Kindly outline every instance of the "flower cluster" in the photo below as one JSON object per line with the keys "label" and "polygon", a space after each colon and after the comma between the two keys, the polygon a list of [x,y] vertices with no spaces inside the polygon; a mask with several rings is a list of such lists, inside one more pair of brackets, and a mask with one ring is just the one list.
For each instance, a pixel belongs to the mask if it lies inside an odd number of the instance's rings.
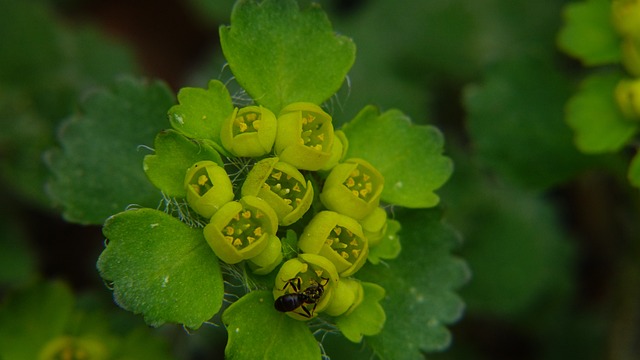
{"label": "flower cluster", "polygon": [[[203,232],[206,240],[219,259],[229,264],[236,264],[244,261],[255,274],[264,275],[278,269],[273,290],[274,301],[280,299],[281,309],[295,319],[308,320],[323,312],[333,317],[352,312],[363,300],[363,287],[353,276],[366,262],[370,247],[376,246],[386,232],[387,214],[379,205],[385,180],[378,170],[367,161],[357,158],[345,158],[349,143],[343,132],[334,130],[331,116],[315,104],[300,102],[285,106],[277,115],[263,106],[249,106],[237,109],[222,124],[220,139],[225,150],[234,157],[250,158],[252,166],[236,187],[223,167],[212,161],[199,161],[187,170],[184,183],[190,208],[208,220]],[[303,229],[298,236],[298,252],[293,256],[284,256],[279,231],[296,224],[295,229]]]}
{"label": "flower cluster", "polygon": [[621,111],[626,118],[638,121],[640,120],[640,1],[620,0],[614,0],[612,4],[612,20],[614,27],[622,39],[621,44],[622,63],[631,77],[620,80],[615,90],[615,97]]}

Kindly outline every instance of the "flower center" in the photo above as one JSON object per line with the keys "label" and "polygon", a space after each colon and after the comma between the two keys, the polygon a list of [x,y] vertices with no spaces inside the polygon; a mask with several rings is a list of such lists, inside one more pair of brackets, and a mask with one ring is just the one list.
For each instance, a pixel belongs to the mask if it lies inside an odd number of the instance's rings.
{"label": "flower center", "polygon": [[325,142],[325,138],[329,135],[325,134],[330,130],[327,130],[326,121],[322,118],[318,118],[311,113],[307,112],[302,112],[302,124],[301,143],[304,145],[322,152]]}
{"label": "flower center", "polygon": [[355,196],[364,200],[364,201],[368,201],[371,197],[373,193],[373,184],[371,180],[371,175],[364,170],[357,166],[351,173],[344,183],[344,184]]}
{"label": "flower center", "polygon": [[353,232],[346,228],[338,225],[331,231],[329,236],[324,242],[331,247],[335,251],[346,260],[353,258],[352,260],[357,259],[361,254],[363,246],[363,240],[354,234]]}
{"label": "flower center", "polygon": [[244,133],[251,132],[256,132],[259,130],[261,122],[261,114],[256,112],[248,112],[237,116],[234,121],[233,132],[234,136]]}
{"label": "flower center", "polygon": [[283,171],[273,171],[265,181],[263,187],[269,189],[274,193],[283,199],[286,204],[291,206],[295,209],[302,201],[301,195],[303,195],[306,188],[305,185],[301,183],[296,179],[290,175],[282,172]]}
{"label": "flower center", "polygon": [[264,218],[265,214],[258,210],[243,209],[235,215],[224,229],[222,230],[225,240],[229,241],[231,244],[240,250],[250,245],[261,237],[264,233],[260,219]]}
{"label": "flower center", "polygon": [[202,168],[197,171],[190,182],[190,186],[194,189],[195,193],[199,195],[203,195],[213,187],[213,184],[211,180],[208,175],[206,168]]}

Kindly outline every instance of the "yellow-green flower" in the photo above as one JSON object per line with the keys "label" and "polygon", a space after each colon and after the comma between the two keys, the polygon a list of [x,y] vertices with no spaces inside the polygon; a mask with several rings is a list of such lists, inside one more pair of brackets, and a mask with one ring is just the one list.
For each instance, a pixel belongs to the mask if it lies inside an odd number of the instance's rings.
{"label": "yellow-green flower", "polygon": [[251,195],[259,197],[263,199],[273,208],[277,215],[281,225],[289,225],[300,219],[310,207],[313,199],[313,188],[310,181],[306,180],[302,174],[295,168],[291,165],[280,161],[277,157],[260,160],[252,168],[243,184],[241,192],[243,196]]}
{"label": "yellow-green flower", "polygon": [[363,159],[353,158],[347,160],[343,163],[336,165],[331,171],[324,184],[323,189],[320,195],[320,199],[325,206],[329,209],[349,216],[356,219],[362,219],[371,213],[374,209],[378,207],[384,184],[384,179],[380,173],[369,163]]}
{"label": "yellow-green flower", "polygon": [[236,108],[230,117],[226,119],[221,128],[220,138],[224,147],[235,156],[246,157],[257,157],[262,156],[271,152],[275,140],[277,129],[277,123],[275,115],[269,110],[261,106],[249,106],[240,109]]}
{"label": "yellow-green flower", "polygon": [[221,207],[211,218],[210,223],[203,229],[205,238],[219,259],[229,264],[234,264],[244,260],[251,259],[261,254],[268,246],[270,237],[276,234],[277,228],[277,215],[265,201],[259,198],[251,196],[246,196],[237,201],[230,202]]}
{"label": "yellow-green flower", "polygon": [[363,233],[361,225],[354,219],[336,212],[330,211],[322,211],[315,215],[314,217],[305,228],[303,233],[300,237],[298,245],[303,252],[311,254],[318,254],[326,258],[333,263],[340,276],[344,277],[352,275],[360,269],[365,263],[369,251],[368,242]]}
{"label": "yellow-green flower", "polygon": [[289,163],[298,169],[311,170],[315,171],[321,169],[328,163],[332,156],[332,148],[334,141],[334,133],[331,116],[326,113],[317,104],[300,102],[291,104],[283,108],[278,118],[277,133],[275,144],[275,151],[282,161]]}
{"label": "yellow-green flower", "polygon": [[189,206],[199,214],[209,219],[221,206],[232,200],[234,196],[232,184],[225,170],[212,161],[200,161],[189,168],[186,173],[184,184],[186,191],[186,198]]}
{"label": "yellow-green flower", "polygon": [[[290,259],[282,265],[276,276],[273,291],[274,300],[278,301],[279,298],[285,295],[299,293],[312,286],[316,286],[320,283],[323,289],[322,295],[316,302],[307,304],[301,303],[300,305],[305,307],[306,311],[298,307],[292,309],[285,313],[295,319],[305,321],[309,320],[315,317],[326,308],[332,298],[333,290],[340,279],[334,265],[328,260],[321,256],[313,254],[301,254],[296,258]],[[295,288],[299,282],[299,286],[297,293]]]}

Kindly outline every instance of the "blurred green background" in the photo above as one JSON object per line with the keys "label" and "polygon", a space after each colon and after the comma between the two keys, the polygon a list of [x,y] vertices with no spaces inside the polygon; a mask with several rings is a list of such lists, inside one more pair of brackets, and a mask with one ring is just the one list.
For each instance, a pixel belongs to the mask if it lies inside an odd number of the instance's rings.
{"label": "blurred green background", "polygon": [[[467,261],[474,275],[461,294],[468,306],[464,318],[452,327],[453,343],[446,352],[424,355],[434,359],[640,359],[640,204],[637,189],[630,187],[625,176],[632,149],[617,154],[586,156],[575,150],[572,133],[564,121],[564,104],[585,74],[581,65],[556,49],[556,38],[566,1],[458,0],[320,0],[337,32],[354,38],[358,53],[347,84],[328,104],[338,125],[351,119],[364,105],[373,104],[384,110],[399,108],[419,124],[435,124],[445,133],[447,154],[456,161],[453,178],[439,192],[446,220],[462,234],[463,243],[458,254]],[[204,359],[220,354],[225,344],[225,330],[211,326],[190,335],[177,325],[148,330],[140,318],[116,308],[94,265],[104,245],[100,227],[67,223],[46,192],[49,173],[43,161],[43,152],[55,145],[59,125],[77,110],[77,102],[97,87],[111,84],[115,78],[129,74],[164,80],[175,91],[184,86],[205,87],[210,78],[232,79],[219,49],[218,26],[228,23],[233,1],[201,0],[180,1],[0,0],[0,212],[0,339],[30,321],[46,324],[54,308],[36,318],[25,304],[23,319],[6,317],[8,312],[20,313],[19,298],[57,296],[71,314],[90,313],[100,327],[117,334],[123,353],[130,335],[118,329],[140,328],[162,355],[147,354],[148,358]],[[87,333],[77,322],[67,321],[67,332]]]}

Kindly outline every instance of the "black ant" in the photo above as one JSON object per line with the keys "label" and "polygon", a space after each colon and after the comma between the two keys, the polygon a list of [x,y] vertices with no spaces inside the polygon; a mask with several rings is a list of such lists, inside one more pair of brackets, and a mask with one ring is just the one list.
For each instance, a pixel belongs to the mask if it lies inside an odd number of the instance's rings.
{"label": "black ant", "polygon": [[[301,288],[301,277],[297,277],[287,281],[282,290],[284,291],[290,285],[294,292],[283,295],[277,298],[274,303],[275,309],[281,312],[288,312],[301,308],[305,313],[297,313],[300,315],[305,317],[312,318],[318,302],[324,293],[324,287],[328,284],[329,280],[328,278],[321,278],[326,281],[322,283],[313,282],[310,286],[303,290]],[[310,305],[313,304],[311,311],[304,305]]]}

